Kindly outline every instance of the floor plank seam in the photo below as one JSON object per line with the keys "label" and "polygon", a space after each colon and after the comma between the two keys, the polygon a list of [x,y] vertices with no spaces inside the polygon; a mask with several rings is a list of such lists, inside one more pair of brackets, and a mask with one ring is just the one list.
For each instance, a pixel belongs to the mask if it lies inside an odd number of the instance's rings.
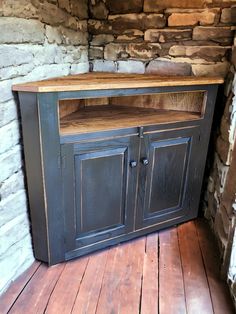
{"label": "floor plank seam", "polygon": [[213,305],[213,301],[212,294],[209,281],[208,277],[207,272],[206,266],[201,245],[199,237],[198,229],[195,220],[194,223],[195,228],[196,232],[196,235],[200,251],[203,265],[205,273],[208,286],[211,302],[212,308],[212,312],[215,313]]}
{"label": "floor plank seam", "polygon": [[81,279],[79,285],[78,290],[75,297],[71,310],[70,314],[71,313],[73,313],[73,311],[76,301],[77,298],[81,287],[81,284],[85,275],[89,262],[90,258],[90,256],[87,261],[86,266],[84,270],[83,275],[82,274]]}
{"label": "floor plank seam", "polygon": [[180,247],[179,231],[179,226],[176,226],[177,232],[176,231],[178,242],[179,251],[181,266],[182,274],[183,284],[184,294],[184,298],[185,304],[186,314],[188,314],[188,309],[187,305],[186,292],[185,283],[184,276],[185,276],[184,274],[183,263]]}
{"label": "floor plank seam", "polygon": [[9,308],[9,311],[8,309],[7,314],[10,313],[11,310],[15,304],[17,300],[18,300],[25,289],[36,273],[41,265],[43,264],[41,263],[40,262],[38,266],[33,273],[29,278],[22,288],[20,292],[17,296],[16,298]]}
{"label": "floor plank seam", "polygon": [[143,283],[143,279],[144,277],[143,273],[144,275],[145,260],[147,252],[147,236],[145,236],[145,244],[144,251],[143,266],[142,270],[141,283],[140,293],[139,300],[139,314],[141,314],[142,303],[142,299]]}
{"label": "floor plank seam", "polygon": [[96,305],[95,312],[94,314],[97,313],[98,305],[101,294],[102,289],[105,275],[105,271],[107,266],[108,258],[108,254],[111,249],[110,247],[107,253],[106,261],[103,274],[102,278],[101,285],[98,296],[97,303]]}
{"label": "floor plank seam", "polygon": [[67,263],[65,263],[63,268],[62,269],[61,273],[60,274],[55,282],[55,283],[52,290],[49,295],[47,302],[45,306],[44,312],[43,313],[45,314],[49,303],[51,297],[56,287],[59,280],[60,279],[65,268]]}

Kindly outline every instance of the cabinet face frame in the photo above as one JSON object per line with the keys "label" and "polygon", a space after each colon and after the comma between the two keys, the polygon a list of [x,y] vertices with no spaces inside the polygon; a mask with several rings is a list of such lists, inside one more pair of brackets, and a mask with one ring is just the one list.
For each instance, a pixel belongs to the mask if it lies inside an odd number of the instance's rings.
{"label": "cabinet face frame", "polygon": [[[194,182],[193,189],[197,190],[195,199],[191,199],[191,207],[197,209],[200,195],[200,188],[203,176],[204,167],[209,139],[214,107],[218,85],[195,85],[197,86],[175,87],[144,88],[109,90],[39,93],[19,92],[24,148],[24,155],[26,163],[27,182],[30,207],[32,228],[35,257],[52,265],[57,263],[107,246],[113,244],[118,243],[155,230],[196,217],[196,212],[188,215],[181,219],[177,219],[170,222],[165,221],[157,227],[149,227],[105,241],[103,243],[89,247],[83,250],[76,250],[68,255],[65,246],[65,235],[67,228],[64,224],[64,211],[62,205],[62,166],[63,162],[61,158],[61,144],[66,143],[93,141],[99,139],[109,139],[120,136],[139,136],[139,128],[141,125],[134,128],[109,132],[105,131],[92,134],[88,134],[60,137],[59,131],[58,110],[58,100],[63,99],[89,98],[98,97],[147,94],[158,93],[205,90],[207,91],[207,100],[205,113],[203,118],[196,123],[200,126],[201,139],[200,148],[201,158],[197,156],[199,167],[197,173],[197,178]],[[192,122],[181,122],[169,125],[147,126],[143,128],[144,134],[154,132],[158,130],[179,128],[192,125]]]}

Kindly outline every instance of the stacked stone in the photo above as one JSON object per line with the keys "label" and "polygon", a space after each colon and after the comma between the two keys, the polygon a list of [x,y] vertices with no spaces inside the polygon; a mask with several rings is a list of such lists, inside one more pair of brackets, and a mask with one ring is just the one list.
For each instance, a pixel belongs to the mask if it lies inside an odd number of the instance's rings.
{"label": "stacked stone", "polygon": [[222,263],[222,274],[225,278],[228,277],[228,281],[231,288],[232,295],[236,306],[236,219],[236,136],[236,56],[236,39],[235,37],[231,61],[231,65],[230,70],[227,76],[224,93],[226,100],[226,104],[218,132],[219,133],[216,142],[216,148],[213,168],[210,175],[207,191],[205,197],[206,201],[205,216],[208,218],[217,237],[221,253]]}
{"label": "stacked stone", "polygon": [[27,200],[24,177],[22,170],[22,151],[19,128],[19,119],[16,99],[10,90],[13,83],[37,80],[74,73],[87,72],[89,68],[88,57],[88,41],[87,24],[88,10],[87,1],[79,0],[58,1],[1,0],[0,5],[0,99],[0,240],[0,293],[8,286],[10,282],[28,267],[33,261],[33,257],[27,206]]}
{"label": "stacked stone", "polygon": [[89,56],[94,71],[143,72],[156,72],[162,75],[221,75],[225,76],[229,69],[228,56],[231,49],[233,38],[231,6],[234,1],[204,0],[183,1],[179,0],[132,0],[128,1],[102,0],[91,0],[89,6],[90,18],[88,22],[88,27],[91,38]]}

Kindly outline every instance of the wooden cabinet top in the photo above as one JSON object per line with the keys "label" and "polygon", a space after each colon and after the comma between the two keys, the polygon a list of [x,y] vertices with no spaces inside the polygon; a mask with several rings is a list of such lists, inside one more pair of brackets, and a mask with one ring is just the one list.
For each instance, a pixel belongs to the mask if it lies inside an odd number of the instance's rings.
{"label": "wooden cabinet top", "polygon": [[13,90],[16,91],[43,93],[50,92],[79,91],[85,90],[118,89],[141,88],[150,87],[185,86],[198,85],[221,84],[225,81],[222,77],[194,77],[190,76],[186,77],[180,76],[170,76],[168,77],[151,74],[131,74],[109,73],[88,73],[78,75],[68,76],[35,82],[13,85]]}

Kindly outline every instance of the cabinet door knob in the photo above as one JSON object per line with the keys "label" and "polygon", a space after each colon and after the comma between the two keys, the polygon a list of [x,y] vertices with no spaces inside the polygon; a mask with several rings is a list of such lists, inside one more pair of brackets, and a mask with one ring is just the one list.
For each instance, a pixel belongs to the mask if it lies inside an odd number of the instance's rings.
{"label": "cabinet door knob", "polygon": [[147,158],[143,158],[141,161],[143,165],[147,166],[149,164],[149,160]]}
{"label": "cabinet door knob", "polygon": [[137,166],[137,162],[135,161],[130,161],[130,166],[131,168],[135,168]]}

